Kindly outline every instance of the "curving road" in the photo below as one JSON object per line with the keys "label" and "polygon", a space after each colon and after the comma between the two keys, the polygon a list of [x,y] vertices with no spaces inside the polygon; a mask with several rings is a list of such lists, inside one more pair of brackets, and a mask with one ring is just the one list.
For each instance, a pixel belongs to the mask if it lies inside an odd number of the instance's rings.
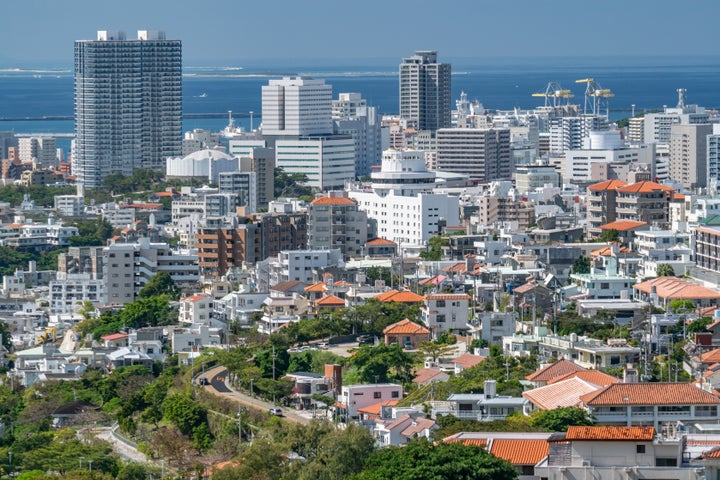
{"label": "curving road", "polygon": [[[245,407],[261,410],[266,412],[271,408],[277,407],[273,404],[234,390],[230,388],[227,382],[228,371],[224,366],[219,366],[205,372],[202,376],[208,379],[208,384],[202,386],[207,392],[233,400]],[[308,424],[311,419],[311,415],[308,411],[308,417],[291,409],[283,408],[283,418],[288,421],[299,423]]]}

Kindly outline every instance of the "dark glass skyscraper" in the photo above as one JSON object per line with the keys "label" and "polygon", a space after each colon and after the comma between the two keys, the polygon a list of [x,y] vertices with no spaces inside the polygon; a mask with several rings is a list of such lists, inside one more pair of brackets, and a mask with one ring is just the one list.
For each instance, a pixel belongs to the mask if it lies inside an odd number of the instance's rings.
{"label": "dark glass skyscraper", "polygon": [[137,40],[127,40],[124,32],[99,31],[96,41],[85,40],[75,41],[75,127],[76,143],[73,152],[73,170],[78,182],[87,188],[100,188],[106,176],[113,174],[131,175],[135,169],[141,168],[165,170],[166,157],[182,155],[182,46],[180,40],[166,40],[164,32],[139,31]]}

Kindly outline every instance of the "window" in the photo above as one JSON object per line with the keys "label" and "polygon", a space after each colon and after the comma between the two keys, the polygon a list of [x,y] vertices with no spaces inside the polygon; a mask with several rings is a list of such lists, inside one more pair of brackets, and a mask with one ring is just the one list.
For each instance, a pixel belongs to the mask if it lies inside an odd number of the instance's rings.
{"label": "window", "polygon": [[378,391],[376,392],[374,392],[374,399],[381,399],[382,397],[382,393]]}
{"label": "window", "polygon": [[445,307],[445,300],[437,300],[436,303],[436,305],[438,308]]}
{"label": "window", "polygon": [[646,452],[646,446],[644,445],[636,445],[636,453],[639,454],[645,454]]}
{"label": "window", "polygon": [[399,391],[392,391],[391,394],[391,398],[399,398]]}
{"label": "window", "polygon": [[609,283],[607,282],[601,282],[600,285],[600,289],[606,290],[609,289]]}

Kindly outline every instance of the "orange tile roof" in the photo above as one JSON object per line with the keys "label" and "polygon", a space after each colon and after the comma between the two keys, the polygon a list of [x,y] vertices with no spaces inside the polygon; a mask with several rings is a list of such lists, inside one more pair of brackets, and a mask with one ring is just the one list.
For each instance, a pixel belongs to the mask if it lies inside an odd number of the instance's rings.
{"label": "orange tile roof", "polygon": [[193,295],[186,297],[182,298],[181,301],[194,303],[203,300],[210,298],[208,295],[203,295],[195,294],[197,295]]}
{"label": "orange tile roof", "polygon": [[430,331],[426,328],[418,324],[413,322],[408,319],[403,320],[390,325],[383,330],[383,334],[388,335],[416,334],[430,334]]}
{"label": "orange tile roof", "polygon": [[714,395],[688,383],[617,383],[608,386],[596,392],[582,396],[581,399],[586,406],[646,405],[720,405],[720,399]]}
{"label": "orange tile roof", "polygon": [[720,349],[714,349],[707,352],[705,352],[700,355],[695,357],[700,363],[707,364],[714,364],[720,362]]}
{"label": "orange tile roof", "polygon": [[720,459],[720,446],[716,446],[710,450],[703,453],[701,457],[701,458],[706,459]]}
{"label": "orange tile roof", "polygon": [[581,396],[597,391],[603,387],[601,385],[597,385],[582,379],[571,377],[562,381],[536,388],[522,393],[523,397],[528,399],[532,404],[541,409],[548,410],[561,407],[574,407],[582,405]]}
{"label": "orange tile roof", "polygon": [[558,377],[548,380],[548,385],[572,378],[578,378],[602,387],[616,383],[620,383],[620,379],[597,370],[585,370],[587,371],[582,371],[570,373],[564,376]]}
{"label": "orange tile roof", "polygon": [[158,192],[154,194],[158,197],[171,197],[175,195],[175,193],[171,192]]}
{"label": "orange tile roof", "polygon": [[326,306],[335,305],[345,305],[345,300],[333,295],[328,295],[316,301],[315,304],[319,306],[328,305]]}
{"label": "orange tile roof", "polygon": [[314,199],[311,203],[311,205],[356,205],[355,201],[349,198],[345,197],[330,197],[325,196]]}
{"label": "orange tile roof", "polygon": [[685,194],[675,193],[673,197],[674,200],[685,200]]}
{"label": "orange tile roof", "polygon": [[461,273],[467,270],[467,266],[465,262],[460,262],[443,268],[442,269],[443,272]]}
{"label": "orange tile roof", "polygon": [[397,246],[397,244],[396,243],[386,239],[382,238],[375,238],[370,240],[369,240],[364,244],[367,245],[380,245],[393,246]]}
{"label": "orange tile roof", "polygon": [[[612,246],[606,246],[604,247],[590,252],[590,256],[594,257],[603,256],[612,256]],[[627,253],[631,251],[626,247],[621,246],[619,249],[619,253]]]}
{"label": "orange tile roof", "polygon": [[549,454],[549,444],[547,440],[529,439],[519,439],[515,440],[507,439],[493,439],[489,450],[492,455],[507,461],[514,465],[535,465],[544,459]]}
{"label": "orange tile roof", "polygon": [[464,368],[470,368],[480,363],[485,360],[485,357],[477,355],[469,354],[465,354],[461,355],[451,361],[453,362],[451,363],[459,365]]}
{"label": "orange tile roof", "polygon": [[425,298],[429,300],[469,300],[471,296],[464,294],[428,294]]}
{"label": "orange tile roof", "polygon": [[107,341],[113,341],[128,338],[128,334],[120,333],[116,333],[107,335],[101,337],[102,340]]}
{"label": "orange tile roof", "polygon": [[488,440],[484,438],[480,439],[476,438],[446,438],[443,442],[450,443],[461,443],[466,446],[473,446],[482,448],[486,448]]}
{"label": "orange tile roof", "polygon": [[380,416],[383,406],[393,406],[397,404],[399,400],[388,400],[364,407],[357,409],[358,413],[362,413],[370,415],[375,415]]}
{"label": "orange tile roof", "polygon": [[325,282],[318,282],[316,283],[308,286],[303,289],[307,292],[324,292],[327,290],[327,286]]}
{"label": "orange tile roof", "polygon": [[587,370],[586,369],[565,359],[561,359],[534,372],[526,377],[526,380],[534,382],[547,382],[552,379],[557,377],[564,376],[570,373]]}
{"label": "orange tile roof", "polygon": [[633,285],[633,288],[648,294],[652,292],[652,287],[654,287],[659,298],[664,299],[716,299],[720,297],[720,292],[681,278],[673,277],[660,277],[637,284]]}
{"label": "orange tile roof", "polygon": [[290,290],[299,286],[303,286],[303,282],[295,280],[290,280],[286,281],[280,282],[268,288],[270,289],[268,290],[279,291],[281,292]]}
{"label": "orange tile roof", "polygon": [[599,191],[614,190],[620,187],[623,187],[627,185],[625,182],[616,179],[612,179],[588,186],[588,191]]}
{"label": "orange tile roof", "polygon": [[626,220],[619,220],[598,227],[602,230],[609,230],[626,231],[631,230],[647,225],[647,223],[638,221]]}
{"label": "orange tile roof", "polygon": [[644,181],[633,184],[624,186],[617,188],[618,192],[627,193],[649,193],[660,190],[660,191],[671,192],[675,190],[674,188],[659,184],[654,182],[648,181]]}
{"label": "orange tile roof", "polygon": [[655,434],[655,427],[648,427],[606,426],[569,426],[564,440],[578,441],[653,441]]}
{"label": "orange tile roof", "polygon": [[408,303],[420,303],[424,301],[424,297],[409,291],[404,291],[390,290],[390,291],[380,294],[372,298],[374,298],[385,303],[389,302]]}

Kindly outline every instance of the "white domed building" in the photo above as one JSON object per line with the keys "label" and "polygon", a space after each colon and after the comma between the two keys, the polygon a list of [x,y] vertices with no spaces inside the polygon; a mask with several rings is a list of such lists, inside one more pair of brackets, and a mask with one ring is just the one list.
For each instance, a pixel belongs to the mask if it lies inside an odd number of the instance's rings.
{"label": "white domed building", "polygon": [[226,172],[234,172],[239,170],[239,163],[238,158],[218,150],[208,149],[204,149],[192,153],[184,157],[171,157],[166,160],[166,176],[174,178],[190,178],[207,179],[208,183],[218,184],[218,174]]}

